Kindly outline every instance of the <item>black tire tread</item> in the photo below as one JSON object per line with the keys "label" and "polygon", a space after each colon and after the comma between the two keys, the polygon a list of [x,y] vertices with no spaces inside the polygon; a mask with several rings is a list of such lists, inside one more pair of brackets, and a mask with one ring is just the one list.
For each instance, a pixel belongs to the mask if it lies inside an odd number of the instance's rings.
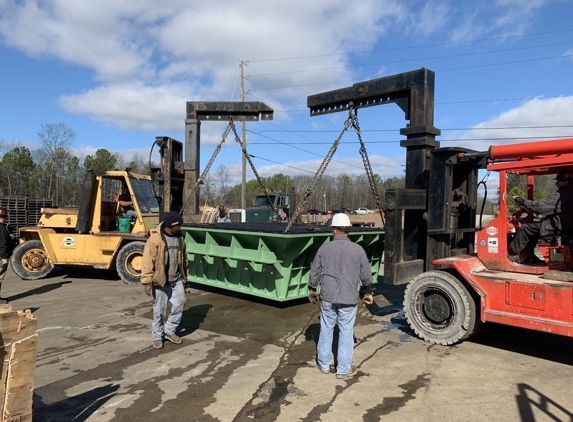
{"label": "black tire tread", "polygon": [[[416,276],[408,285],[404,294],[404,307],[406,319],[409,325],[416,335],[428,342],[445,346],[457,344],[467,339],[479,331],[483,324],[477,314],[478,307],[471,294],[462,281],[450,273],[445,271],[429,271]],[[439,331],[434,331],[422,322],[419,314],[415,308],[415,303],[416,295],[420,293],[419,289],[423,288],[424,284],[429,284],[436,285],[444,291],[459,307],[463,312],[458,321],[449,332]]]}
{"label": "black tire tread", "polygon": [[22,259],[25,253],[33,249],[42,249],[45,253],[45,248],[40,240],[28,240],[18,245],[14,250],[10,261],[12,269],[18,276],[24,280],[37,280],[45,277],[53,270],[53,265],[49,260],[47,264],[41,271],[35,272],[30,272],[26,270],[22,264]]}
{"label": "black tire tread", "polygon": [[120,250],[117,256],[116,263],[116,269],[119,276],[124,283],[129,284],[140,285],[140,276],[135,276],[131,274],[128,270],[125,265],[127,259],[129,255],[139,252],[143,254],[145,242],[136,242],[138,241],[125,244]]}

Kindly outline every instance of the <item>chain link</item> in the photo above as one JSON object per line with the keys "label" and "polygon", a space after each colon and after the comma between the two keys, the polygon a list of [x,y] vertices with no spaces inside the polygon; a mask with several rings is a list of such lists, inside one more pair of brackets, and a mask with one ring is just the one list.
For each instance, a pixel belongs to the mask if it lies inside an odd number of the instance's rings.
{"label": "chain link", "polygon": [[353,115],[352,112],[352,107],[349,112],[349,118],[345,121],[343,129],[337,139],[333,143],[315,175],[309,184],[302,198],[287,225],[284,231],[285,234],[289,232],[293,224],[299,217],[303,209],[306,209],[308,197],[313,193],[316,185],[321,178],[336,151],[341,139],[344,134],[352,124]]}
{"label": "chain link", "polygon": [[365,168],[371,190],[375,200],[376,207],[379,211],[381,218],[383,226],[385,226],[385,219],[383,210],[381,206],[378,191],[378,189],[367,153],[366,148],[361,136],[361,132],[358,120],[357,115],[354,115],[352,121],[352,125],[358,138],[360,143],[360,147],[359,151]]}
{"label": "chain link", "polygon": [[[380,213],[383,225],[385,225],[385,219],[381,206],[377,187],[372,169],[364,143],[361,136],[361,131],[355,109],[352,106],[349,110],[349,116],[344,123],[344,127],[338,137],[333,143],[316,173],[306,189],[303,197],[285,228],[284,233],[289,233],[294,223],[299,217],[302,211],[306,209],[308,197],[313,193],[317,183],[322,177],[334,155],[345,132],[352,126],[359,140],[360,146],[359,150],[365,169],[373,196],[375,200],[376,206]],[[270,198],[265,185],[258,173],[248,153],[244,144],[238,135],[232,117],[229,117],[229,122],[223,134],[220,142],[217,146],[212,156],[200,177],[197,181],[191,194],[185,203],[180,212],[182,214],[203,183],[222,146],[232,129],[237,143],[241,146],[242,152],[249,164],[254,174],[270,205],[273,215],[276,214],[276,210]]]}
{"label": "chain link", "polygon": [[253,172],[256,177],[260,187],[263,191],[270,205],[272,214],[274,217],[277,213],[273,203],[270,198],[267,190],[265,185],[263,181],[259,175],[246,149],[246,147],[238,135],[234,124],[232,119],[229,124],[234,133],[236,142],[241,146],[242,152],[249,164]]}
{"label": "chain link", "polygon": [[196,182],[191,194],[188,197],[180,211],[181,216],[187,207],[196,195],[200,185],[204,184],[204,181],[207,176],[209,171],[211,167],[222,147],[222,145],[225,141],[231,129],[234,125],[233,122],[232,117],[229,117],[229,122],[225,130],[222,135],[222,139],[221,140],[215,149],[213,154],[199,178]]}

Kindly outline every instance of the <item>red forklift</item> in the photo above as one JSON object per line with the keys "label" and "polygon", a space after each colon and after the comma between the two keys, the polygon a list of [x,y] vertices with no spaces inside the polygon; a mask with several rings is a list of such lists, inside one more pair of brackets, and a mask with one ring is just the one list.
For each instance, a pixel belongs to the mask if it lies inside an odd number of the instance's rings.
{"label": "red forklift", "polygon": [[[573,171],[573,138],[490,147],[487,152],[460,152],[449,155],[447,168],[455,175],[455,166],[465,162],[479,164],[482,156],[485,160],[485,170],[499,174],[499,213],[494,219],[477,232],[477,244],[473,253],[456,253],[464,233],[450,226],[450,256],[433,259],[426,270],[409,281],[404,298],[404,309],[409,326],[423,339],[436,344],[449,345],[462,341],[477,333],[485,322],[492,322],[573,337],[573,261],[571,253],[571,233],[555,231],[549,237],[541,238],[538,245],[544,263],[533,265],[520,264],[508,257],[508,246],[514,233],[513,224],[548,217],[528,215],[521,209],[508,216],[509,202],[514,200],[508,194],[508,175],[521,175],[527,179],[527,199],[533,199],[534,181],[538,176],[555,174],[561,171]],[[451,196],[449,204],[435,197],[430,199],[428,214],[434,212],[435,205],[449,210],[451,221],[455,223],[456,205],[461,206],[462,195],[457,201]],[[439,237],[438,230],[428,230],[428,239]],[[431,154],[441,155],[443,149],[436,149]],[[430,197],[436,193],[431,187],[427,193]],[[453,193],[457,190],[450,185]]]}
{"label": "red forklift", "polygon": [[[478,332],[485,322],[493,322],[573,337],[573,268],[569,233],[555,233],[551,239],[542,239],[539,245],[545,264],[525,265],[509,260],[508,245],[514,222],[520,219],[519,213],[508,215],[508,178],[519,176],[527,178],[527,197],[532,200],[535,177],[573,169],[573,139],[567,139],[489,147],[488,151],[481,152],[459,147],[441,147],[436,137],[441,131],[434,127],[434,72],[423,68],[418,70],[354,84],[349,87],[309,96],[307,102],[311,116],[348,110],[356,112],[361,108],[394,103],[402,109],[409,123],[399,132],[407,138],[399,143],[406,151],[405,188],[386,190],[384,207],[385,233],[383,282],[396,285],[407,283],[403,303],[406,318],[411,328],[420,338],[435,344],[450,345],[463,341]],[[499,175],[499,182],[493,186],[499,190],[499,215],[482,227],[483,208],[478,212],[478,190],[482,184],[487,189],[486,180],[478,181],[479,170]]]}

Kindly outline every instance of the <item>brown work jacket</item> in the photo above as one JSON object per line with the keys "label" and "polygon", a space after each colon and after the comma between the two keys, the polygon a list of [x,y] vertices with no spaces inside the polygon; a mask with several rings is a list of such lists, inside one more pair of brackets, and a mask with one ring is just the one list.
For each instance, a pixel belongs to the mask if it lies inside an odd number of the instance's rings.
{"label": "brown work jacket", "polygon": [[[157,228],[150,231],[150,236],[145,245],[142,260],[141,284],[152,284],[158,286],[164,286],[167,281],[169,258],[168,250],[165,242],[161,234],[163,222]],[[178,259],[179,271],[184,280],[187,280],[187,263],[185,249],[185,243],[180,235],[179,240],[180,247],[178,254]]]}

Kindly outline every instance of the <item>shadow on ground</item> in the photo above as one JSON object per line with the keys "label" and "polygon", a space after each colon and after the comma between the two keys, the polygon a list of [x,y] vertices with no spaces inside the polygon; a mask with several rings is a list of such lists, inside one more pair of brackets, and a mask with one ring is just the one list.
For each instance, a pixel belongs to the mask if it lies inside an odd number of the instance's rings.
{"label": "shadow on ground", "polygon": [[11,296],[6,298],[9,302],[13,302],[27,297],[41,294],[46,293],[61,288],[65,284],[71,283],[71,281],[64,281],[60,282],[44,285],[28,291]]}
{"label": "shadow on ground", "polygon": [[117,384],[110,384],[96,388],[92,390],[60,401],[46,406],[39,395],[34,394],[33,399],[34,410],[33,411],[33,422],[54,422],[65,421],[84,422],[105,403],[114,396],[119,387]]}
{"label": "shadow on ground", "polygon": [[477,344],[509,351],[573,366],[573,338],[566,337],[532,330],[492,323],[486,323],[483,329],[474,337],[469,340]]}

